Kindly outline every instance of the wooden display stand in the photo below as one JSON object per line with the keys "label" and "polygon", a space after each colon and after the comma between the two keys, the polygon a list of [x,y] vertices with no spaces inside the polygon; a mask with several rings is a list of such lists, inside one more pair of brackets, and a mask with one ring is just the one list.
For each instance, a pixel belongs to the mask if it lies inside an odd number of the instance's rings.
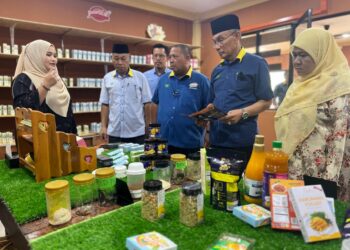
{"label": "wooden display stand", "polygon": [[[56,131],[55,117],[51,114],[47,114],[29,109],[23,108],[16,108],[15,112],[16,124],[16,131],[18,152],[21,165],[32,171],[36,177],[36,181],[38,182],[52,178],[67,175],[73,172],[81,172],[87,170],[93,171],[96,167],[97,163],[95,148],[80,148],[77,144],[75,135]],[[34,161],[26,159],[27,155],[32,152],[34,153]]]}

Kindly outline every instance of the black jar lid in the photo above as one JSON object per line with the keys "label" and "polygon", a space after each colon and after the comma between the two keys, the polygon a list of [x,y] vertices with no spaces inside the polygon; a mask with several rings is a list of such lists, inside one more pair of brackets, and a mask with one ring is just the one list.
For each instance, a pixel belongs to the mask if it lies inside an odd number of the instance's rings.
{"label": "black jar lid", "polygon": [[146,161],[150,161],[154,160],[156,155],[154,154],[150,155],[141,155],[140,158],[141,163],[142,162]]}
{"label": "black jar lid", "polygon": [[148,180],[144,182],[143,186],[144,190],[151,191],[158,191],[162,190],[162,182],[159,180]]}
{"label": "black jar lid", "polygon": [[195,196],[201,193],[201,183],[197,182],[186,182],[182,184],[182,192],[186,195],[191,196]]}
{"label": "black jar lid", "polygon": [[150,127],[154,128],[155,127],[160,127],[162,126],[158,123],[150,123],[149,126]]}
{"label": "black jar lid", "polygon": [[154,156],[154,160],[158,161],[159,160],[170,160],[170,155],[168,154],[158,154]]}
{"label": "black jar lid", "polygon": [[169,161],[167,160],[155,160],[154,164],[155,168],[165,168],[169,166]]}
{"label": "black jar lid", "polygon": [[188,155],[188,159],[197,161],[200,160],[200,153],[198,152],[194,152],[196,153],[192,153]]}

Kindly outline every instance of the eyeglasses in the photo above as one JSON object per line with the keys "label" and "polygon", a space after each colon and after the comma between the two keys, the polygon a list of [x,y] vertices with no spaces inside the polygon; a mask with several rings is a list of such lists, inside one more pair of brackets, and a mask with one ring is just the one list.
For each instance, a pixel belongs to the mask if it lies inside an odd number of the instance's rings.
{"label": "eyeglasses", "polygon": [[215,48],[217,46],[222,47],[227,39],[235,33],[237,32],[235,31],[232,32],[227,36],[225,38],[221,38],[218,40],[213,40],[213,47]]}

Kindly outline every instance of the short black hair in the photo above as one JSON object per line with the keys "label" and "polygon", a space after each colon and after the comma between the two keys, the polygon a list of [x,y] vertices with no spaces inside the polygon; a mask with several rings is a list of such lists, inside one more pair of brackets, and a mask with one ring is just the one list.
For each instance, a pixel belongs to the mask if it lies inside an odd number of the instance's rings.
{"label": "short black hair", "polygon": [[191,58],[192,58],[192,50],[188,45],[182,44],[177,44],[171,47],[174,48],[178,48],[182,51],[180,52],[187,57],[187,56]]}
{"label": "short black hair", "polygon": [[166,45],[160,43],[156,44],[155,44],[152,49],[152,54],[155,48],[163,49],[162,48],[164,49],[167,56],[169,55],[169,47],[166,46]]}

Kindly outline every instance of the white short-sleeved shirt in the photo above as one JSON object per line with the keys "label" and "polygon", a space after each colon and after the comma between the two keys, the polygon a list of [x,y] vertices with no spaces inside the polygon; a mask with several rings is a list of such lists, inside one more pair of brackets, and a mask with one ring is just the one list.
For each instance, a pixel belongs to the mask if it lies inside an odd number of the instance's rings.
{"label": "white short-sleeved shirt", "polygon": [[151,101],[151,95],[148,83],[144,75],[140,72],[135,70],[130,69],[126,77],[120,77],[115,70],[110,72],[105,75],[103,80],[99,102],[102,104],[109,104],[109,117],[107,134],[115,137],[128,138],[140,136],[145,134],[144,104]]}

